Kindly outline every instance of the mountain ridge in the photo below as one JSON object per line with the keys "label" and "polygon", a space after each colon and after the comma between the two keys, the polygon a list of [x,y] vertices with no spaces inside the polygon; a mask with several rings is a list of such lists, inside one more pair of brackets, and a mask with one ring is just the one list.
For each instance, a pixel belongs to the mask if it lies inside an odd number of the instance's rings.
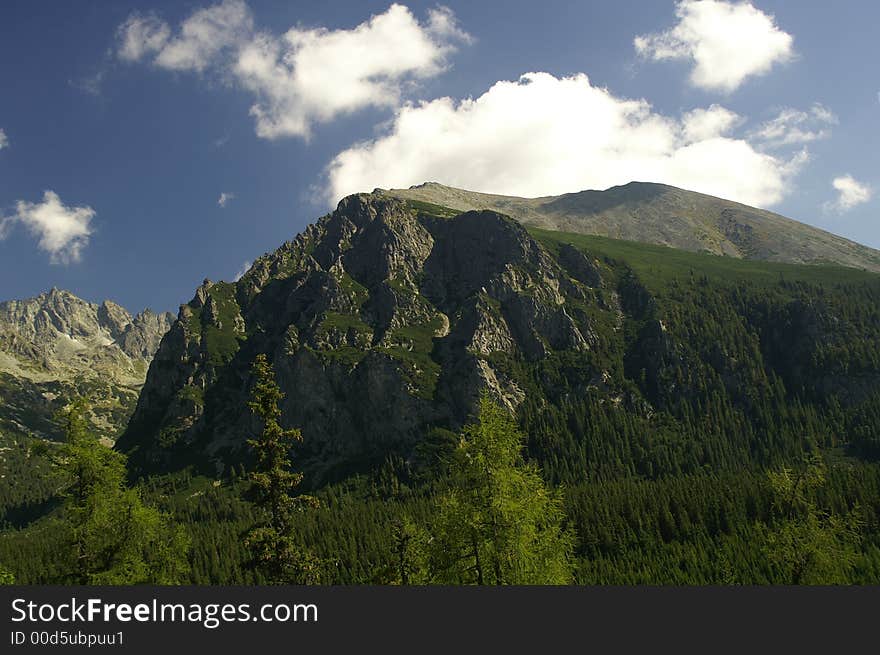
{"label": "mountain ridge", "polygon": [[141,376],[132,366],[126,366],[126,358],[132,365],[138,360],[149,359],[158,346],[160,338],[170,326],[173,316],[167,312],[157,314],[147,309],[133,316],[125,308],[108,299],[100,303],[87,302],[68,291],[54,288],[32,298],[0,302],[0,353],[23,360],[20,374],[40,381],[90,370],[105,363],[112,364],[101,373],[111,373],[118,382],[132,382],[136,387]]}
{"label": "mountain ridge", "polygon": [[674,247],[686,250],[751,259],[792,263],[833,263],[880,272],[880,251],[776,213],[708,195],[657,183],[634,182],[600,191],[590,190],[532,199],[468,191],[430,181],[407,189],[375,189],[382,195],[443,206],[459,211],[487,209],[504,213],[529,226],[558,231],[587,234]]}

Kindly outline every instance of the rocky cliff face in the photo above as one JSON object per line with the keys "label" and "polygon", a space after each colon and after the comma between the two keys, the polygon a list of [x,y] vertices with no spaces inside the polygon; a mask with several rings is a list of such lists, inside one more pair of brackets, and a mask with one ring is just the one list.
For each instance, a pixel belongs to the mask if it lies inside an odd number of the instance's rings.
{"label": "rocky cliff face", "polygon": [[286,396],[283,407],[286,424],[302,426],[313,473],[332,477],[334,468],[373,463],[391,449],[408,450],[432,425],[455,429],[470,416],[481,390],[487,387],[497,399],[513,409],[525,394],[503,361],[535,362],[561,351],[584,356],[598,345],[590,314],[603,281],[597,265],[575,250],[558,262],[516,222],[492,211],[468,212],[453,216],[418,209],[406,202],[377,195],[358,195],[345,198],[335,211],[271,254],[260,258],[236,284],[204,282],[161,343],[130,424],[118,446],[132,452],[132,461],[145,466],[174,466],[195,453],[210,456],[220,470],[239,451],[253,426],[245,404],[249,390],[249,367],[256,353],[268,353]]}
{"label": "rocky cliff face", "polygon": [[35,298],[0,302],[0,430],[40,436],[57,436],[59,432],[52,415],[72,397],[81,394],[93,405],[92,419],[97,430],[105,437],[113,438],[127,419],[146,374],[147,366],[161,339],[170,326],[174,316],[167,313],[157,314],[147,310],[133,317],[122,307],[110,301],[97,304],[87,302],[66,291],[54,289]]}

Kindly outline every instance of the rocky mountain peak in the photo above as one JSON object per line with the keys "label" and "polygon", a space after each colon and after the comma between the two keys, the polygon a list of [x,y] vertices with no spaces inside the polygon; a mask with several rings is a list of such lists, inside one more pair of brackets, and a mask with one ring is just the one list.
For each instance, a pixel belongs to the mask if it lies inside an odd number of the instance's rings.
{"label": "rocky mountain peak", "polygon": [[97,315],[97,306],[87,302],[66,291],[53,288],[33,298],[25,300],[12,300],[0,304],[0,327],[13,330],[20,336],[35,341],[51,340],[60,333],[72,338],[89,336],[101,330]]}
{"label": "rocky mountain peak", "polygon": [[[269,355],[285,392],[284,421],[303,428],[322,467],[392,443],[411,443],[431,425],[460,426],[473,412],[481,390],[486,388],[508,407],[515,407],[525,395],[508,371],[492,362],[498,356],[534,361],[557,349],[586,353],[596,345],[596,335],[583,307],[594,300],[590,287],[571,274],[516,221],[494,211],[455,212],[446,208],[389,197],[380,192],[347,196],[337,208],[275,251],[262,257],[236,282],[205,283],[199,287],[161,343],[129,427],[119,444],[122,449],[137,447],[141,464],[165,465],[177,450],[199,446],[221,467],[227,455],[242,449],[251,419],[246,407],[251,362],[258,352]],[[598,267],[589,279],[594,287],[603,285]]]}
{"label": "rocky mountain peak", "polygon": [[97,314],[98,320],[100,325],[109,331],[113,339],[116,340],[122,335],[126,327],[131,324],[132,318],[128,311],[119,305],[109,300],[105,300],[99,305]]}
{"label": "rocky mountain peak", "polygon": [[18,375],[28,371],[37,378],[53,377],[61,379],[77,374],[87,374],[96,370],[122,380],[135,383],[143,376],[145,367],[172,319],[171,315],[142,314],[135,318],[121,306],[107,299],[99,304],[87,302],[68,291],[54,288],[33,298],[0,302],[0,334],[5,334],[0,350],[5,356],[6,368],[15,368]]}

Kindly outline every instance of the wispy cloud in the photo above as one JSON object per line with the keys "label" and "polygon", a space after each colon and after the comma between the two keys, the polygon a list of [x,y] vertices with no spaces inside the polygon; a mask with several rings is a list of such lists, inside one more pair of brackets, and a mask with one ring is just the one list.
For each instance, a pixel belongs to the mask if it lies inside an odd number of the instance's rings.
{"label": "wispy cloud", "polygon": [[292,136],[308,138],[314,125],[368,107],[393,107],[398,103],[407,82],[436,75],[445,69],[448,55],[471,37],[460,29],[452,12],[442,7],[428,10],[427,21],[419,22],[408,8],[398,3],[351,29],[304,28],[297,26],[280,35],[256,30],[249,6],[241,0],[228,0],[193,12],[176,30],[154,14],[132,14],[117,30],[117,56],[129,62],[148,60],[161,69],[201,73],[213,71],[252,93],[255,101],[250,110],[258,136],[269,139]]}
{"label": "wispy cloud", "polygon": [[730,92],[736,89],[750,77],[766,74],[775,64],[787,62],[793,58],[793,37],[778,27],[773,16],[756,9],[750,2],[729,2],[722,0],[681,0],[676,7],[677,25],[665,31],[638,36],[633,41],[638,54],[656,61],[671,60],[691,60],[693,65],[689,79],[693,85],[706,90]]}
{"label": "wispy cloud", "polygon": [[757,129],[752,131],[752,137],[768,147],[775,147],[804,144],[818,140],[828,138],[831,134],[830,126],[838,124],[837,116],[827,108],[819,103],[815,103],[809,110],[805,111],[788,108],[781,109],[776,117],[761,124]]}
{"label": "wispy cloud", "polygon": [[244,274],[249,270],[252,264],[250,261],[245,261],[240,269],[234,277],[233,281],[238,282]]}
{"label": "wispy cloud", "polygon": [[106,74],[105,70],[100,70],[92,75],[74,79],[68,79],[70,86],[92,96],[100,96],[102,92],[102,86],[104,78]]}
{"label": "wispy cloud", "polygon": [[145,15],[135,11],[117,30],[117,38],[118,42],[117,53],[121,60],[134,62],[161,51],[170,39],[171,30],[169,25],[152,13]]}

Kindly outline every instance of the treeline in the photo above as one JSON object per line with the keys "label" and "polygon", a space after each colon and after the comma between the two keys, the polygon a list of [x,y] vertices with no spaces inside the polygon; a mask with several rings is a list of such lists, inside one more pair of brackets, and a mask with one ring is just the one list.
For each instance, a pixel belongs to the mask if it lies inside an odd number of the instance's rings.
{"label": "treeline", "polygon": [[[67,457],[61,467],[71,472],[90,461],[112,523],[95,524],[71,477],[60,510],[22,530],[5,532],[0,539],[0,560],[19,582],[36,583],[111,580],[228,584],[284,582],[402,584],[454,583],[705,584],[877,583],[880,578],[880,467],[829,453],[774,470],[704,471],[650,480],[634,476],[567,486],[555,493],[523,458],[525,438],[507,415],[484,398],[479,419],[454,439],[435,437],[445,446],[433,449],[436,464],[430,472],[414,471],[405,460],[391,457],[376,473],[325,488],[311,497],[301,494],[289,446],[298,439],[297,431],[283,429],[277,421],[278,390],[264,361],[257,388],[269,402],[254,402],[266,428],[250,445],[268,455],[257,459],[254,468],[221,483],[183,473],[153,479],[133,492],[118,477],[118,454],[83,440],[81,430],[72,432],[81,454]],[[120,511],[128,506],[152,518],[134,532],[147,547],[120,548],[119,534],[131,533]],[[83,568],[68,556],[85,550],[117,555]],[[73,527],[90,524],[91,542],[77,543]],[[159,534],[164,534],[165,549],[154,549]]]}
{"label": "treeline", "polygon": [[[785,584],[790,582],[768,556],[768,535],[773,528],[771,491],[766,473],[748,472],[737,474],[700,473],[669,480],[617,480],[564,488],[565,525],[571,528],[575,538],[573,582],[580,584]],[[327,584],[390,584],[398,581],[394,526],[407,519],[420,526],[429,523],[437,499],[426,490],[412,491],[402,484],[397,496],[374,495],[374,480],[364,479],[317,493],[321,507],[295,517],[295,541],[327,564]],[[243,537],[256,521],[257,511],[241,498],[247,487],[245,480],[214,486],[210,480],[179,475],[143,487],[143,498],[174,517],[192,539],[184,582],[198,584],[265,584],[265,576],[249,567]],[[844,581],[853,584],[879,584],[880,575],[880,471],[875,464],[830,463],[827,487],[813,491],[817,508],[842,517],[857,507],[863,520],[858,554]],[[43,519],[21,529],[0,534],[0,564],[20,582],[44,584],[61,581],[65,571],[56,563],[64,547],[53,519]],[[174,484],[187,491],[166,495]]]}

